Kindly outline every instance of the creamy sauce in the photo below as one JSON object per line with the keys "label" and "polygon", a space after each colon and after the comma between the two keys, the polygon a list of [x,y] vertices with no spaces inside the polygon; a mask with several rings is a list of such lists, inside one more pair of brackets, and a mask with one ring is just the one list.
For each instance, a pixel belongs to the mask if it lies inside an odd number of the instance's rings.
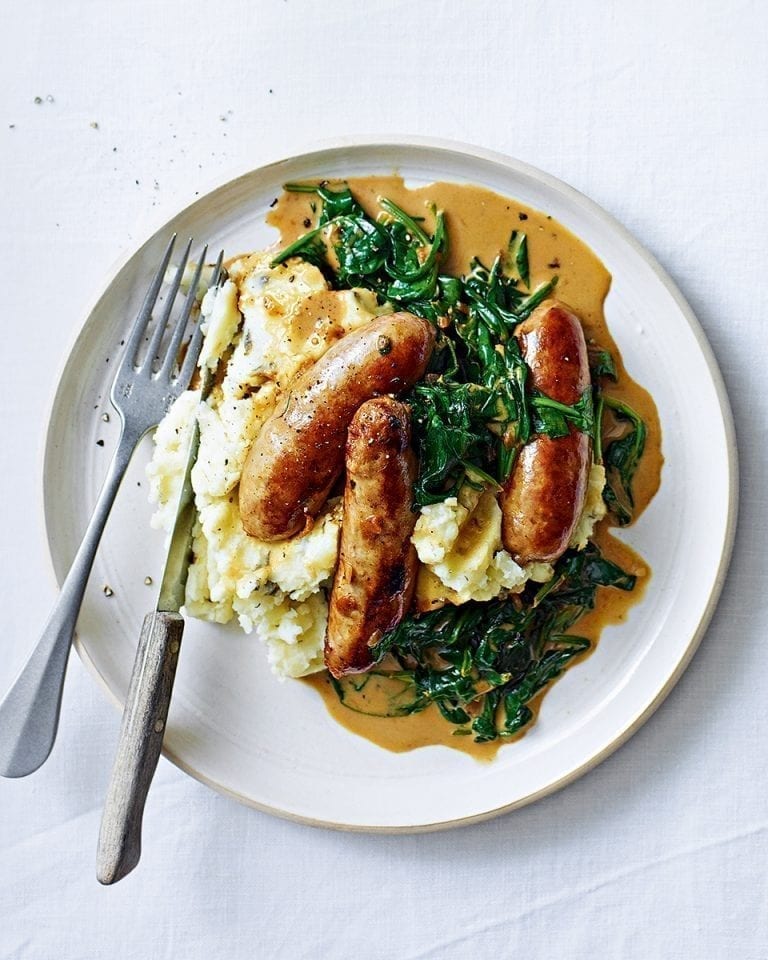
{"label": "creamy sauce", "polygon": [[[635,517],[645,509],[659,487],[662,465],[661,430],[656,407],[650,395],[630,377],[607,327],[602,307],[611,284],[611,275],[589,247],[547,214],[477,186],[438,182],[410,191],[399,177],[372,177],[347,180],[352,192],[369,214],[378,213],[378,197],[388,197],[412,215],[423,213],[428,228],[433,224],[432,205],[444,210],[451,247],[442,265],[441,272],[458,275],[467,271],[475,256],[488,266],[506,249],[513,228],[527,232],[531,289],[556,274],[560,278],[554,296],[568,304],[582,320],[587,340],[613,352],[619,379],[606,392],[630,405],[647,423],[646,449],[634,478]],[[481,760],[492,760],[501,745],[517,740],[525,731],[515,737],[486,744],[475,744],[471,736],[458,736],[434,706],[418,714],[402,717],[375,717],[350,710],[340,702],[325,672],[304,680],[320,693],[330,714],[347,729],[391,751],[400,752],[431,744],[441,744],[470,753]],[[607,558],[638,578],[635,590],[629,593],[612,588],[598,588],[596,608],[579,620],[574,630],[596,643],[604,626],[626,622],[631,607],[642,598],[651,570],[635,552],[612,536],[607,518],[598,526],[594,539]],[[294,241],[313,225],[315,217],[310,204],[316,197],[307,194],[283,193],[267,220],[281,231],[281,246]],[[535,717],[548,687],[529,704]],[[375,678],[371,680],[370,695],[375,698]]]}

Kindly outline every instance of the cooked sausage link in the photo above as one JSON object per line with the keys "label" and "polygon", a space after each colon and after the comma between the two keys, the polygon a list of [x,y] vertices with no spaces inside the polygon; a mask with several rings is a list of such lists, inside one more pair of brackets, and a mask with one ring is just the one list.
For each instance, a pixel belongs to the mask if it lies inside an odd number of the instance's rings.
{"label": "cooked sausage link", "polygon": [[240,512],[245,532],[264,541],[284,540],[301,530],[320,510],[343,467],[345,437],[352,417],[361,404],[374,396],[405,391],[423,376],[434,344],[435,332],[428,322],[405,312],[380,317],[341,339],[312,366],[292,382],[287,405],[280,407],[266,422],[248,453],[240,484]]}
{"label": "cooked sausage link", "polygon": [[411,537],[417,516],[412,510],[412,490],[416,475],[416,459],[411,448],[410,411],[406,405],[389,397],[381,397],[364,402],[350,424],[346,447],[346,480],[340,552],[331,595],[325,650],[325,664],[335,677],[364,671],[372,665],[371,647],[384,633],[397,625],[410,608],[414,594],[418,561]]}
{"label": "cooked sausage link", "polygon": [[[558,437],[538,435],[523,447],[501,494],[503,544],[519,563],[538,561],[553,562],[565,551],[582,511],[586,495],[591,453],[590,438],[571,425],[568,436]],[[519,328],[516,334],[525,360],[531,371],[531,384],[536,390],[564,404],[575,405],[591,383],[586,344],[580,321],[566,306],[552,299],[541,304]]]}
{"label": "cooked sausage link", "polygon": [[561,437],[538,436],[523,447],[513,472],[504,487],[502,495],[502,539],[505,547],[520,564],[536,561],[553,562],[565,551],[582,511],[586,494],[590,454],[589,437],[572,429],[569,435]]}

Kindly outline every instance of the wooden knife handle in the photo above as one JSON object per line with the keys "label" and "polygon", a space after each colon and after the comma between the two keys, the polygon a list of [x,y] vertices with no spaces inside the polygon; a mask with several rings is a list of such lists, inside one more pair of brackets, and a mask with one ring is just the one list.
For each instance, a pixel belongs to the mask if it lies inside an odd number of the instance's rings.
{"label": "wooden knife handle", "polygon": [[147,795],[160,755],[185,621],[180,614],[154,611],[144,618],[121,727],[118,744],[101,823],[97,856],[97,878],[101,884],[112,884],[124,877],[134,868],[140,859],[142,818]]}

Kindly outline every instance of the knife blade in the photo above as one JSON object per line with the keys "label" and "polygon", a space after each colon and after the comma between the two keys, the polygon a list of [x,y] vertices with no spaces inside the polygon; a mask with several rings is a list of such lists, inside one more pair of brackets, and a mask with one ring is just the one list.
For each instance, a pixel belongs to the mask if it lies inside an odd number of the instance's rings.
{"label": "knife blade", "polygon": [[[192,544],[194,524],[197,515],[195,507],[191,475],[196,461],[199,447],[199,419],[195,417],[175,519],[170,539],[156,607],[157,611],[178,613],[184,603],[187,577],[192,557]],[[198,407],[207,400],[215,380],[216,371],[206,362],[202,365]],[[220,254],[213,273],[210,288],[221,286],[222,274],[222,254]],[[206,356],[204,344],[200,359],[201,364]]]}
{"label": "knife blade", "polygon": [[[147,794],[160,756],[184,627],[184,621],[180,611],[184,603],[187,578],[192,557],[192,544],[196,513],[191,475],[199,449],[199,419],[195,416],[175,518],[155,609],[144,618],[125,706],[119,740],[101,823],[97,856],[97,879],[104,884],[114,883],[129,873],[137,864],[141,853],[141,825]],[[202,368],[198,407],[207,399],[215,380],[215,372],[205,363]],[[211,287],[221,285],[221,254],[215,269]]]}
{"label": "knife blade", "polygon": [[[196,416],[194,423],[176,515],[171,535],[156,606],[157,611],[178,613],[184,603],[187,578],[192,556],[192,545],[194,525],[197,514],[195,507],[191,476],[199,448],[199,423]],[[208,395],[213,378],[208,370],[203,375],[203,384],[201,390],[199,403],[203,403]]]}

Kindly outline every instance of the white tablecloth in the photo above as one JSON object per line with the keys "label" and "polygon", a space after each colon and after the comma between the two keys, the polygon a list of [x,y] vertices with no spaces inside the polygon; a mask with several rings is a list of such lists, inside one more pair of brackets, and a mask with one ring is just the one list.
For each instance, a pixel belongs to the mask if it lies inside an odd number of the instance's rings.
{"label": "white tablecloth", "polygon": [[2,397],[3,641],[0,688],[7,687],[39,632],[55,594],[47,557],[39,493],[45,420],[56,377],[88,303],[113,261],[159,219],[229,170],[291,153],[318,139],[351,133],[419,133],[470,141],[517,156],[569,181],[617,216],[666,265],[694,307],[718,355],[732,399],[740,441],[742,506],[734,559],[719,610],[689,670],[662,708],[628,744],[588,776],[547,800],[484,825],[420,837],[344,835],[283,822],[223,799],[161,760],[145,819],[145,848],[140,868],[115,888],[100,888],[94,879],[94,848],[119,717],[75,657],[70,666],[58,743],[48,765],[24,781],[0,781],[0,956],[25,960],[303,958],[422,958],[511,957],[764,958],[768,956],[768,812],[765,544],[768,539],[766,452],[768,446],[767,323],[768,8],[758,0],[601,3],[389,2],[282,0],[204,4],[169,0],[30,0],[4,6],[1,43],[3,359]]}

